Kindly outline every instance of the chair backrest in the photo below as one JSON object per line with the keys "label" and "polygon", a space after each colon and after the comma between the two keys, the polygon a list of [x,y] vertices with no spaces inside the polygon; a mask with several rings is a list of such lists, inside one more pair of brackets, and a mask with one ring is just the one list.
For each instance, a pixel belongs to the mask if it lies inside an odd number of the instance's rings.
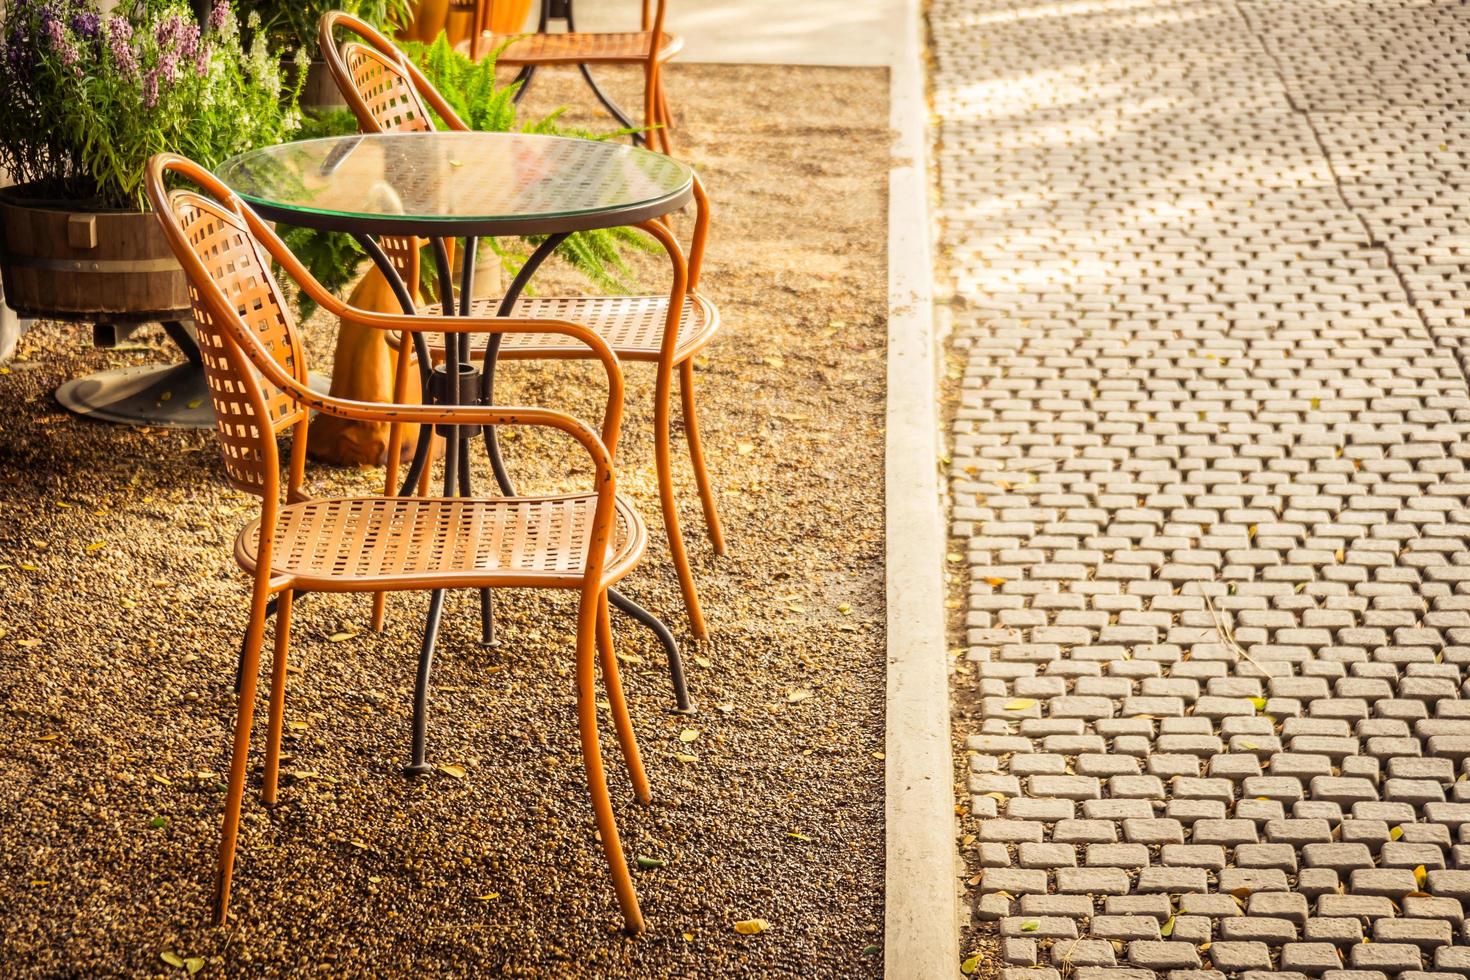
{"label": "chair backrest", "polygon": [[[322,17],[318,33],[319,47],[338,88],[356,117],[362,132],[421,132],[435,129],[429,109],[442,119],[448,128],[462,131],[468,128],[419,68],[391,40],[359,18],[341,11],[330,11]],[[339,28],[355,37],[339,44],[336,35]]]}
{"label": "chair backrest", "polygon": [[[240,346],[251,340],[295,378],[305,384],[307,368],[300,337],[279,286],[245,219],[245,205],[206,169],[173,154],[159,154],[149,162],[146,191],[172,249],[187,275],[197,338],[221,441],[227,478],[237,488],[274,500],[279,492],[278,436],[288,428],[306,423],[308,410],[259,373]],[[175,172],[203,191],[167,190],[164,177]]]}

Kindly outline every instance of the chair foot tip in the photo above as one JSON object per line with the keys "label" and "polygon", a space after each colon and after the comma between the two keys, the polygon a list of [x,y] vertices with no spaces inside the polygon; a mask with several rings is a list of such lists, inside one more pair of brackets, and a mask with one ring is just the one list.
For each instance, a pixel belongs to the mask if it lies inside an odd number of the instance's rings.
{"label": "chair foot tip", "polygon": [[429,774],[436,768],[427,762],[417,762],[405,766],[402,772],[405,777],[415,777]]}

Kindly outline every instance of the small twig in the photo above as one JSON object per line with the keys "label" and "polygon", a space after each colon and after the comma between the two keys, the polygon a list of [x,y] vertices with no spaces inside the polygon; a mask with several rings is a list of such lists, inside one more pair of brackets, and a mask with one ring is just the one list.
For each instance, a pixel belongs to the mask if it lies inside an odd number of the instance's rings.
{"label": "small twig", "polygon": [[1199,590],[1210,613],[1218,634],[1235,653],[1258,670],[1262,677],[1269,678],[1270,674],[1255,661],[1233,636],[1233,632],[1225,621],[1223,615],[1217,610],[1209,593],[1200,585]]}

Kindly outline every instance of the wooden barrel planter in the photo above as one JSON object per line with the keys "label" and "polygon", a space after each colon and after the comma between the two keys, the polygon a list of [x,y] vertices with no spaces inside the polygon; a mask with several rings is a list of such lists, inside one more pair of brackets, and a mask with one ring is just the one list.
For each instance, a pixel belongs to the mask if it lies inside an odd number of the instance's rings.
{"label": "wooden barrel planter", "polygon": [[77,211],[74,202],[50,201],[28,196],[26,184],[0,190],[0,271],[7,303],[20,314],[45,319],[93,322],[95,340],[109,347],[134,324],[159,321],[188,358],[184,364],[137,366],[102,372],[64,384],[55,394],[63,406],[79,414],[124,423],[194,427],[210,427],[214,420],[195,342],[186,324],[191,315],[186,277],[170,249],[154,214],[140,211]]}

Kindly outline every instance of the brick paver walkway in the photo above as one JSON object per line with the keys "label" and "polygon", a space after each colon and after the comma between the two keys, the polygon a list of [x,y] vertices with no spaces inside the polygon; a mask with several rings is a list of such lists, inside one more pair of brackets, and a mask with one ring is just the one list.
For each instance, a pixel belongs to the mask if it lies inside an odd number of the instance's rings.
{"label": "brick paver walkway", "polygon": [[1470,399],[1463,367],[1470,343],[1470,4],[1398,1],[935,0],[932,10],[946,271],[954,285],[962,403],[953,433],[954,548],[968,569],[965,651],[953,690],[968,737],[967,859],[979,932],[995,931],[1008,980],[1204,976],[1270,971],[1336,980],[1417,980],[1470,972],[1470,649]]}

